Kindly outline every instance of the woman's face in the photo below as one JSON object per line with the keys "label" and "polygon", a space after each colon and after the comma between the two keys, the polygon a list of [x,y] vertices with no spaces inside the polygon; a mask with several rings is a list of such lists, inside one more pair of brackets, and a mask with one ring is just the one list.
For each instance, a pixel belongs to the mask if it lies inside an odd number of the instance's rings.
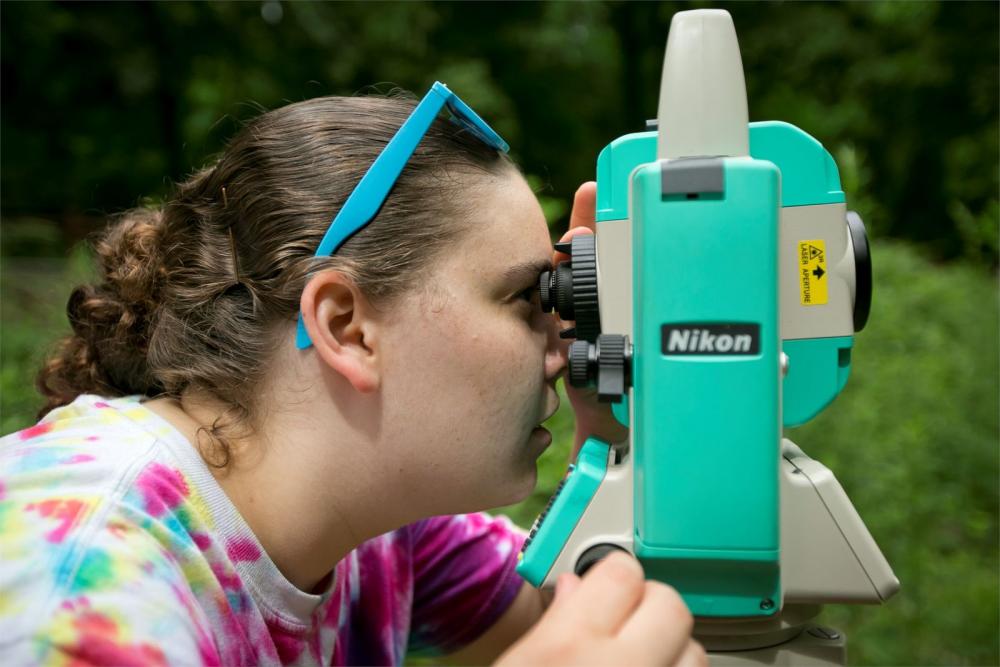
{"label": "woman's face", "polygon": [[536,460],[548,445],[550,436],[536,427],[556,410],[559,400],[553,385],[566,366],[553,315],[541,312],[537,290],[539,273],[550,266],[552,249],[544,215],[531,189],[519,174],[492,179],[484,189],[471,230],[438,260],[426,285],[403,298],[384,328],[381,360],[384,421],[390,457],[384,460],[389,474],[402,492],[423,506],[422,512],[442,514],[477,510],[517,502],[531,493],[536,481]]}

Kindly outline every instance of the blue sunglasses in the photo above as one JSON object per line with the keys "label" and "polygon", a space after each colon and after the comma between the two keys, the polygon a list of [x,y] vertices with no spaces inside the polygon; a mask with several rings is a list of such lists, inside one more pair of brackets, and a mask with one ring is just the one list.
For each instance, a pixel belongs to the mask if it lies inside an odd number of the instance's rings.
{"label": "blue sunglasses", "polygon": [[[315,257],[332,256],[347,239],[371,222],[383,204],[403,169],[423,137],[443,107],[448,107],[453,121],[488,145],[505,153],[509,151],[509,145],[467,105],[441,82],[435,82],[431,88],[376,159],[351,193],[329,227],[315,253]],[[312,344],[300,311],[297,326],[296,344],[299,349],[308,349]]]}

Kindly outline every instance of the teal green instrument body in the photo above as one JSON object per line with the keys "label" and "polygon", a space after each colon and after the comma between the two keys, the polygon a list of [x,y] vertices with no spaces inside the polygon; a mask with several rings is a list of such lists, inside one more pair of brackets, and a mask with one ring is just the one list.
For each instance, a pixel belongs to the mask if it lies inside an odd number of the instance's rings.
{"label": "teal green instrument body", "polygon": [[[611,446],[597,438],[589,438],[582,447],[575,464],[571,464],[563,481],[550,500],[550,504],[543,512],[529,536],[523,549],[517,571],[527,581],[537,587],[541,585],[571,533],[576,526],[605,476]],[[552,521],[543,520],[550,513],[559,520]]]}
{"label": "teal green instrument body", "polygon": [[591,438],[526,541],[518,571],[535,586],[552,587],[564,572],[580,575],[617,550],[637,557],[647,576],[676,588],[697,620],[695,634],[709,652],[730,652],[724,663],[798,664],[805,659],[844,665],[843,639],[817,635],[809,628],[819,603],[884,601],[899,588],[897,580],[830,471],[783,437],[783,429],[809,422],[834,400],[848,381],[855,335],[868,322],[872,296],[871,255],[863,219],[847,208],[836,163],[818,140],[785,122],[749,122],[742,62],[731,16],[725,10],[703,9],[675,13],[666,45],[657,117],[645,131],[621,136],[602,149],[597,162],[596,234],[578,234],[557,247],[567,257],[539,276],[539,305],[569,323],[566,382],[606,403],[629,432],[610,444]]}
{"label": "teal green instrument body", "polygon": [[[635,552],[649,576],[671,583],[684,597],[693,614],[700,616],[752,616],[776,612],[777,604],[761,609],[761,600],[780,600],[778,463],[779,453],[779,337],[778,300],[779,171],[772,162],[743,158],[717,160],[722,171],[722,193],[664,195],[663,163],[653,162],[638,167],[631,175],[634,321],[633,394],[635,421]],[[714,326],[748,326],[756,340],[749,354],[724,354],[690,342],[696,334],[704,341]],[[687,336],[682,355],[668,346],[672,324],[683,328],[678,341]]]}
{"label": "teal green instrument body", "polygon": [[[633,328],[630,392],[612,407],[617,419],[633,430],[634,458],[632,549],[650,577],[672,584],[682,595],[694,615],[701,617],[762,617],[778,613],[782,601],[780,534],[779,456],[782,427],[804,423],[823,410],[841,391],[849,375],[853,336],[781,340],[779,291],[779,242],[782,208],[845,202],[835,162],[818,141],[787,122],[750,123],[750,157],[657,161],[657,132],[629,133],[602,150],[597,163],[597,222],[630,221]],[[522,554],[518,572],[533,585],[542,585],[594,496],[608,468],[609,445],[591,437],[537,525]],[[689,163],[696,174],[713,173],[706,191],[696,193],[701,176],[678,192],[669,191],[674,167],[684,180]],[[737,345],[743,335],[753,337],[753,350],[714,349],[715,342]],[[780,353],[789,357],[793,371],[782,378]],[[688,346],[679,353],[666,349],[672,337]]]}
{"label": "teal green instrument body", "polygon": [[[836,162],[819,141],[793,125],[778,121],[749,123],[750,157],[772,163],[781,171],[780,207],[788,207],[845,202]],[[789,427],[804,424],[824,410],[842,390],[850,374],[850,355],[854,336],[841,337],[805,339],[794,342],[784,340],[782,346],[796,370],[784,380],[782,405],[783,425]],[[600,152],[597,164],[597,223],[627,219],[629,214],[629,187],[631,174],[638,166],[656,161],[657,131],[627,134],[612,142]],[[627,426],[626,413],[616,405],[615,413]],[[808,361],[809,374],[797,369],[806,367],[799,360]]]}

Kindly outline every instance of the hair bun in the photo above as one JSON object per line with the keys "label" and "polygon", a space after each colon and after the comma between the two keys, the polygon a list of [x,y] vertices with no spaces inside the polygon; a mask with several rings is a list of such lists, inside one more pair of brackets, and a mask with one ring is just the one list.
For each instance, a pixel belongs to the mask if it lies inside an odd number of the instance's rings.
{"label": "hair bun", "polygon": [[148,306],[156,301],[162,276],[166,272],[162,262],[161,243],[165,227],[162,210],[156,209],[137,209],[125,214],[96,244],[96,250],[105,282],[115,290],[125,302]]}
{"label": "hair bun", "polygon": [[74,334],[61,341],[57,351],[48,360],[40,372],[35,384],[48,401],[40,412],[40,416],[54,408],[72,401],[83,390],[109,395],[145,394],[158,393],[146,360],[150,326],[158,306],[164,268],[161,249],[164,227],[162,212],[155,209],[135,209],[125,214],[105,230],[95,245],[102,281],[97,285],[82,285],[73,290],[67,304],[67,315]]}

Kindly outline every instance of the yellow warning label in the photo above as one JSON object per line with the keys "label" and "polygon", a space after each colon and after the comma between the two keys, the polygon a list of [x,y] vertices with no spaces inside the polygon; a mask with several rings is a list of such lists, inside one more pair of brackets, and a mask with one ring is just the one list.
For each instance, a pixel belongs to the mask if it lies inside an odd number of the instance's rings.
{"label": "yellow warning label", "polygon": [[828,292],[827,285],[829,278],[827,274],[827,266],[825,254],[825,242],[821,240],[805,240],[799,242],[799,268],[801,305],[823,305],[828,303]]}

